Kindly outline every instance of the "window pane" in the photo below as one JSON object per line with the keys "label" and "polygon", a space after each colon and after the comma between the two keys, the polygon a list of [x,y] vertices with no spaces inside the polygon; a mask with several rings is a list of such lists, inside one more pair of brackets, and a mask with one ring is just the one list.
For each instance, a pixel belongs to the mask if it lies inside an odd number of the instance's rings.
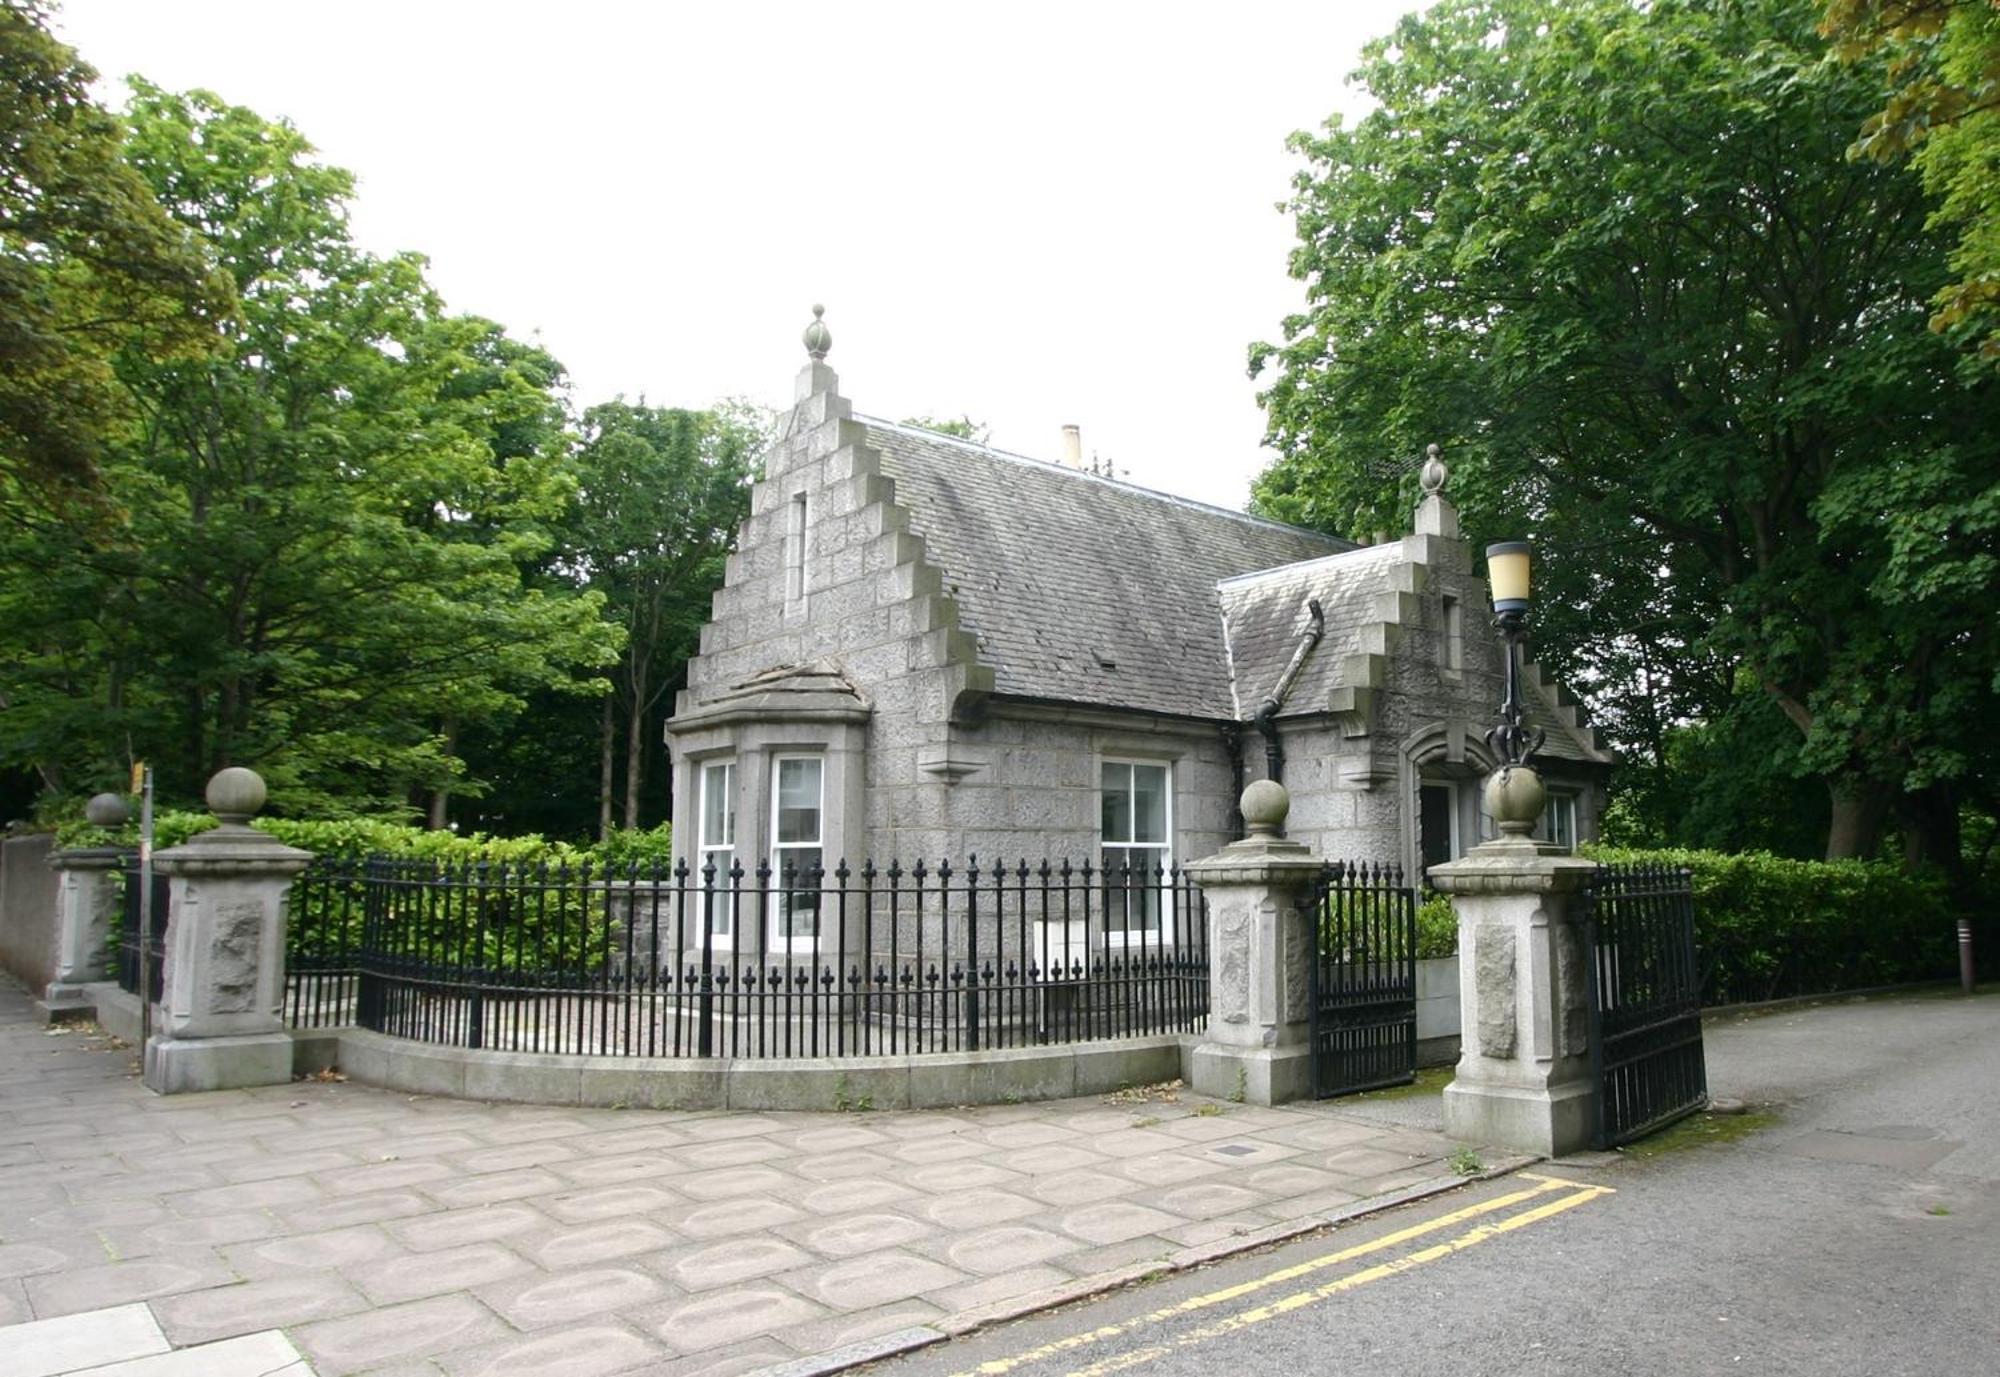
{"label": "window pane", "polygon": [[1101,837],[1106,843],[1131,840],[1131,803],[1130,798],[1132,767],[1124,764],[1107,763],[1102,766],[1101,779]]}
{"label": "window pane", "polygon": [[1105,926],[1108,935],[1130,937],[1158,932],[1160,914],[1160,892],[1155,886],[1153,871],[1162,861],[1162,852],[1149,848],[1106,847],[1102,852]]}
{"label": "window pane", "polygon": [[703,815],[700,842],[703,847],[730,846],[734,840],[734,809],[733,764],[724,763],[704,767],[702,781]]}
{"label": "window pane", "polygon": [[819,848],[793,848],[781,853],[777,882],[780,887],[772,915],[774,938],[782,940],[809,939],[816,933],[820,894],[822,856]]}
{"label": "window pane", "polygon": [[777,838],[778,845],[817,844],[820,840],[821,762],[816,759],[791,758],[779,760]]}
{"label": "window pane", "polygon": [[[709,918],[709,929],[719,939],[727,940],[733,930],[734,881],[731,875],[734,858],[733,852],[725,850],[707,850],[703,857],[704,868],[712,862],[715,867],[713,887],[703,895]],[[701,881],[705,885],[709,882],[705,870]]]}
{"label": "window pane", "polygon": [[1134,831],[1132,841],[1161,844],[1167,842],[1167,770],[1165,766],[1140,765],[1131,767],[1134,785],[1133,820]]}

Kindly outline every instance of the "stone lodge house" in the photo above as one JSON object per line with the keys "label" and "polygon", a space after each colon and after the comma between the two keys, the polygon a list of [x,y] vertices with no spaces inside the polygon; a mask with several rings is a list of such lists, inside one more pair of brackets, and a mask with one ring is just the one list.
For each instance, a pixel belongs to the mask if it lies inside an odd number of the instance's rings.
{"label": "stone lodge house", "polygon": [[[1240,833],[1234,803],[1248,780],[1279,776],[1293,798],[1288,833],[1330,859],[1398,862],[1410,873],[1461,854],[1490,833],[1477,786],[1493,764],[1482,737],[1503,696],[1502,645],[1488,615],[1488,595],[1433,463],[1411,535],[1367,547],[852,412],[824,358],[828,335],[816,320],[793,406],[770,452],[667,732],[673,756],[675,853],[694,868],[876,861],[1177,863],[1211,854]],[[1523,691],[1548,740],[1537,760],[1551,795],[1544,826],[1562,843],[1593,836],[1611,758],[1558,689],[1530,665]]]}

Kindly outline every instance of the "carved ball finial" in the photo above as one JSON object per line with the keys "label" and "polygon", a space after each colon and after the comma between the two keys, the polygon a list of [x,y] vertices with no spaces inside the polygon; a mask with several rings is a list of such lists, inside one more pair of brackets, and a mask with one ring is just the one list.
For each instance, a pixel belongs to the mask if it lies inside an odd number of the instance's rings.
{"label": "carved ball finial", "polygon": [[206,786],[205,799],[211,811],[223,824],[244,824],[263,807],[267,796],[265,783],[257,773],[244,767],[228,767],[216,773]]}
{"label": "carved ball finial", "polygon": [[1434,443],[1427,447],[1425,460],[1420,471],[1420,482],[1424,496],[1439,496],[1448,480],[1450,470],[1442,460],[1440,447]]}
{"label": "carved ball finial", "polygon": [[123,798],[118,794],[106,792],[92,796],[85,804],[84,813],[86,820],[95,827],[114,829],[126,823],[130,815],[128,806]]}
{"label": "carved ball finial", "polygon": [[1242,793],[1239,805],[1248,833],[1252,836],[1282,836],[1284,823],[1288,815],[1290,803],[1287,790],[1279,783],[1269,780],[1253,781]]}
{"label": "carved ball finial", "polygon": [[810,357],[816,361],[824,360],[833,342],[830,331],[824,324],[822,318],[826,307],[820,304],[814,304],[812,308],[814,319],[804,330],[802,338]]}
{"label": "carved ball finial", "polygon": [[1503,765],[1489,776],[1484,787],[1484,799],[1488,813],[1493,817],[1502,833],[1512,837],[1525,837],[1531,834],[1543,810],[1545,790],[1536,771],[1525,765]]}

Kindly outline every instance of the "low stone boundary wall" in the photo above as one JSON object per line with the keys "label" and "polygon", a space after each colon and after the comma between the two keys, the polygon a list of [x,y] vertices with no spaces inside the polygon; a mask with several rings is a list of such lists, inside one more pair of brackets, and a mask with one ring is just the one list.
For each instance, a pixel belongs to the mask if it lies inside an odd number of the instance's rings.
{"label": "low stone boundary wall", "polygon": [[1448,1065],[1456,1061],[1460,1052],[1460,1013],[1459,958],[1453,957],[1419,960],[1416,965],[1416,1014],[1417,1062],[1420,1067]]}
{"label": "low stone boundary wall", "polygon": [[[846,1059],[655,1059],[515,1053],[447,1047],[343,1027],[292,1030],[294,1075],[310,1075],[332,1067],[359,1083],[415,1093],[485,1101],[647,1109],[842,1110],[936,1108],[1084,1096],[1183,1077],[1182,1034],[980,1052]],[[97,1021],[109,1034],[137,1044],[140,1010],[136,997],[112,984],[94,986]]]}
{"label": "low stone boundary wall", "polygon": [[338,1067],[353,1080],[404,1091],[491,1101],[647,1109],[840,1110],[933,1108],[1073,1097],[1174,1079],[1183,1075],[1181,1035],[991,1051],[835,1060],[593,1058],[441,1047],[354,1029],[340,1029]]}

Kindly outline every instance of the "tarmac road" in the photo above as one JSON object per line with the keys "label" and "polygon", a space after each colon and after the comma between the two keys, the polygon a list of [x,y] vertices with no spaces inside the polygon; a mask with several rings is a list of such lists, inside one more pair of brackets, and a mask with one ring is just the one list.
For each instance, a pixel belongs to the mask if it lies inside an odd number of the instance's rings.
{"label": "tarmac road", "polygon": [[[871,1375],[1214,1377],[1218,1374],[1454,1374],[1843,1374],[1975,1377],[2000,1373],[2000,996],[1925,995],[1838,1003],[1710,1024],[1707,1035],[1711,1091],[1771,1108],[1776,1117],[1745,1137],[1644,1156],[1593,1157],[1529,1169],[1274,1249],[875,1364]],[[1420,1121],[1433,1109],[1420,1100],[1395,1109]]]}

